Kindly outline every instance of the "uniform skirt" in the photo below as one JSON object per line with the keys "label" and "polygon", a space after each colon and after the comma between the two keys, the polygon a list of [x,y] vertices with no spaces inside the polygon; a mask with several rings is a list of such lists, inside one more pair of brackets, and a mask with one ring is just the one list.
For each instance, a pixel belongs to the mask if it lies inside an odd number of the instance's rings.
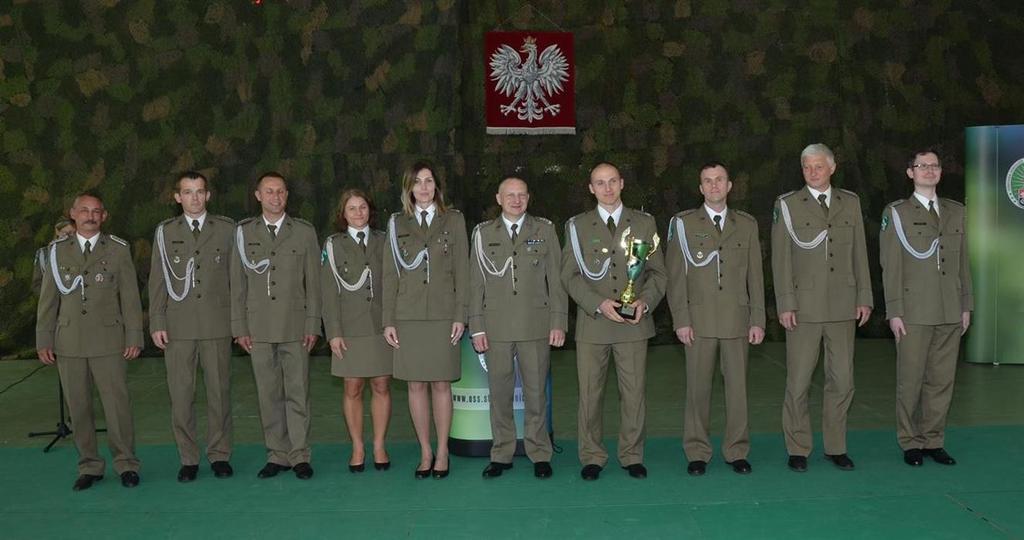
{"label": "uniform skirt", "polygon": [[393,373],[395,378],[407,381],[454,381],[461,378],[460,350],[462,344],[451,345],[451,321],[398,321],[396,326],[400,348],[394,350],[394,364]]}
{"label": "uniform skirt", "polygon": [[331,369],[331,374],[340,377],[347,377],[368,378],[392,374],[393,360],[392,349],[384,339],[382,334],[345,338],[346,350],[342,359],[332,354]]}

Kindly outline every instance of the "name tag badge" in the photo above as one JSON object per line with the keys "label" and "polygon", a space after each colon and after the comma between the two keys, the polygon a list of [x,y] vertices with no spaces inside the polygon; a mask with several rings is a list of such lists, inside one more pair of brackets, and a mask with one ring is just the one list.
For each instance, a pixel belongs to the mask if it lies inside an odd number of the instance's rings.
{"label": "name tag badge", "polygon": [[544,243],[544,239],[528,239],[526,242],[527,245],[536,245]]}

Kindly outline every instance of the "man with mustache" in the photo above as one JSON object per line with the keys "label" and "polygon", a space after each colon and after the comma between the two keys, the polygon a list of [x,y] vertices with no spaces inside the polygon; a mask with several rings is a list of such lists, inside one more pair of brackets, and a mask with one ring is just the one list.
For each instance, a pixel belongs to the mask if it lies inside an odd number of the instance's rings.
{"label": "man with mustache", "polygon": [[103,478],[106,461],[98,454],[94,420],[92,386],[96,386],[104,409],[108,440],[115,470],[120,476],[122,485],[129,488],[139,485],[139,461],[135,454],[132,415],[126,380],[126,361],[138,358],[143,344],[142,312],[135,270],[127,241],[100,231],[108,216],[101,199],[96,193],[82,193],[74,199],[68,216],[76,223],[77,233],[59,238],[50,244],[48,258],[48,272],[42,282],[37,314],[36,335],[37,356],[44,364],[57,366],[74,431],[73,437],[80,456],[78,464],[79,476],[72,487],[74,491],[86,490]]}

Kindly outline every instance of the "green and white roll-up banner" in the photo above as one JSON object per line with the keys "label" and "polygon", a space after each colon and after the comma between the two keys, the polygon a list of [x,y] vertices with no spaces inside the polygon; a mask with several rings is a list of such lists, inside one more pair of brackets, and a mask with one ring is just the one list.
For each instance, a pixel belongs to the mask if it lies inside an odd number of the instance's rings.
{"label": "green and white roll-up banner", "polygon": [[968,238],[974,290],[975,310],[967,338],[966,361],[978,363],[1024,363],[1024,331],[1021,324],[1024,319],[1024,125],[970,127],[966,129],[965,169]]}
{"label": "green and white roll-up banner", "polygon": [[[461,379],[452,384],[453,418],[449,440],[451,454],[464,457],[484,457],[490,454],[492,435],[490,424],[490,395],[487,371],[486,355],[477,353],[473,348],[468,326],[461,343]],[[523,441],[525,412],[525,405],[522,390],[522,383],[518,367],[518,363],[515,359],[515,381],[513,403],[513,411],[516,430],[516,446],[515,455],[520,456],[526,455]],[[549,434],[553,434],[552,421],[552,384],[550,370],[546,382],[546,390],[548,405],[546,411],[549,429]]]}

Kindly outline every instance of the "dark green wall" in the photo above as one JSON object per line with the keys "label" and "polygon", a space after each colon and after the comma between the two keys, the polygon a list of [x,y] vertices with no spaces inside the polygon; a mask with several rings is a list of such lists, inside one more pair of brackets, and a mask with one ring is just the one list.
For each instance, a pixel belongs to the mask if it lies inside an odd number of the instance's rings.
{"label": "dark green wall", "polygon": [[[800,186],[798,153],[808,142],[825,141],[838,153],[837,185],[861,193],[873,258],[882,205],[908,192],[902,165],[910,149],[938,144],[946,159],[944,194],[961,200],[963,126],[1024,122],[1023,61],[1019,39],[1024,11],[1017,2],[866,2],[815,1],[533,2],[536,11],[524,3],[444,0],[433,2],[266,0],[258,7],[247,1],[98,0],[75,2],[8,0],[0,8],[0,317],[0,356],[32,351],[35,301],[29,286],[33,250],[49,241],[52,225],[79,190],[99,187],[112,217],[107,230],[131,240],[142,279],[146,278],[152,230],[158,221],[173,214],[169,188],[176,172],[193,167],[210,175],[215,191],[212,210],[239,218],[257,212],[251,185],[260,170],[278,169],[291,179],[291,212],[311,220],[326,235],[337,192],[344,186],[361,185],[377,198],[382,216],[395,209],[400,171],[413,157],[432,157],[449,183],[448,194],[473,222],[495,214],[492,193],[502,173],[517,171],[533,183],[532,211],[559,222],[593,204],[584,186],[588,165],[603,158],[620,163],[627,181],[625,201],[653,212],[664,229],[671,213],[697,204],[696,166],[712,157],[730,164],[735,182],[732,204],[758,216],[765,240],[774,196]],[[488,29],[558,29],[575,32],[578,134],[574,136],[496,137],[484,135],[482,37]],[[865,334],[884,335],[884,322],[877,316]],[[659,326],[667,339],[668,321],[660,309]],[[774,321],[769,334],[781,335]]]}

